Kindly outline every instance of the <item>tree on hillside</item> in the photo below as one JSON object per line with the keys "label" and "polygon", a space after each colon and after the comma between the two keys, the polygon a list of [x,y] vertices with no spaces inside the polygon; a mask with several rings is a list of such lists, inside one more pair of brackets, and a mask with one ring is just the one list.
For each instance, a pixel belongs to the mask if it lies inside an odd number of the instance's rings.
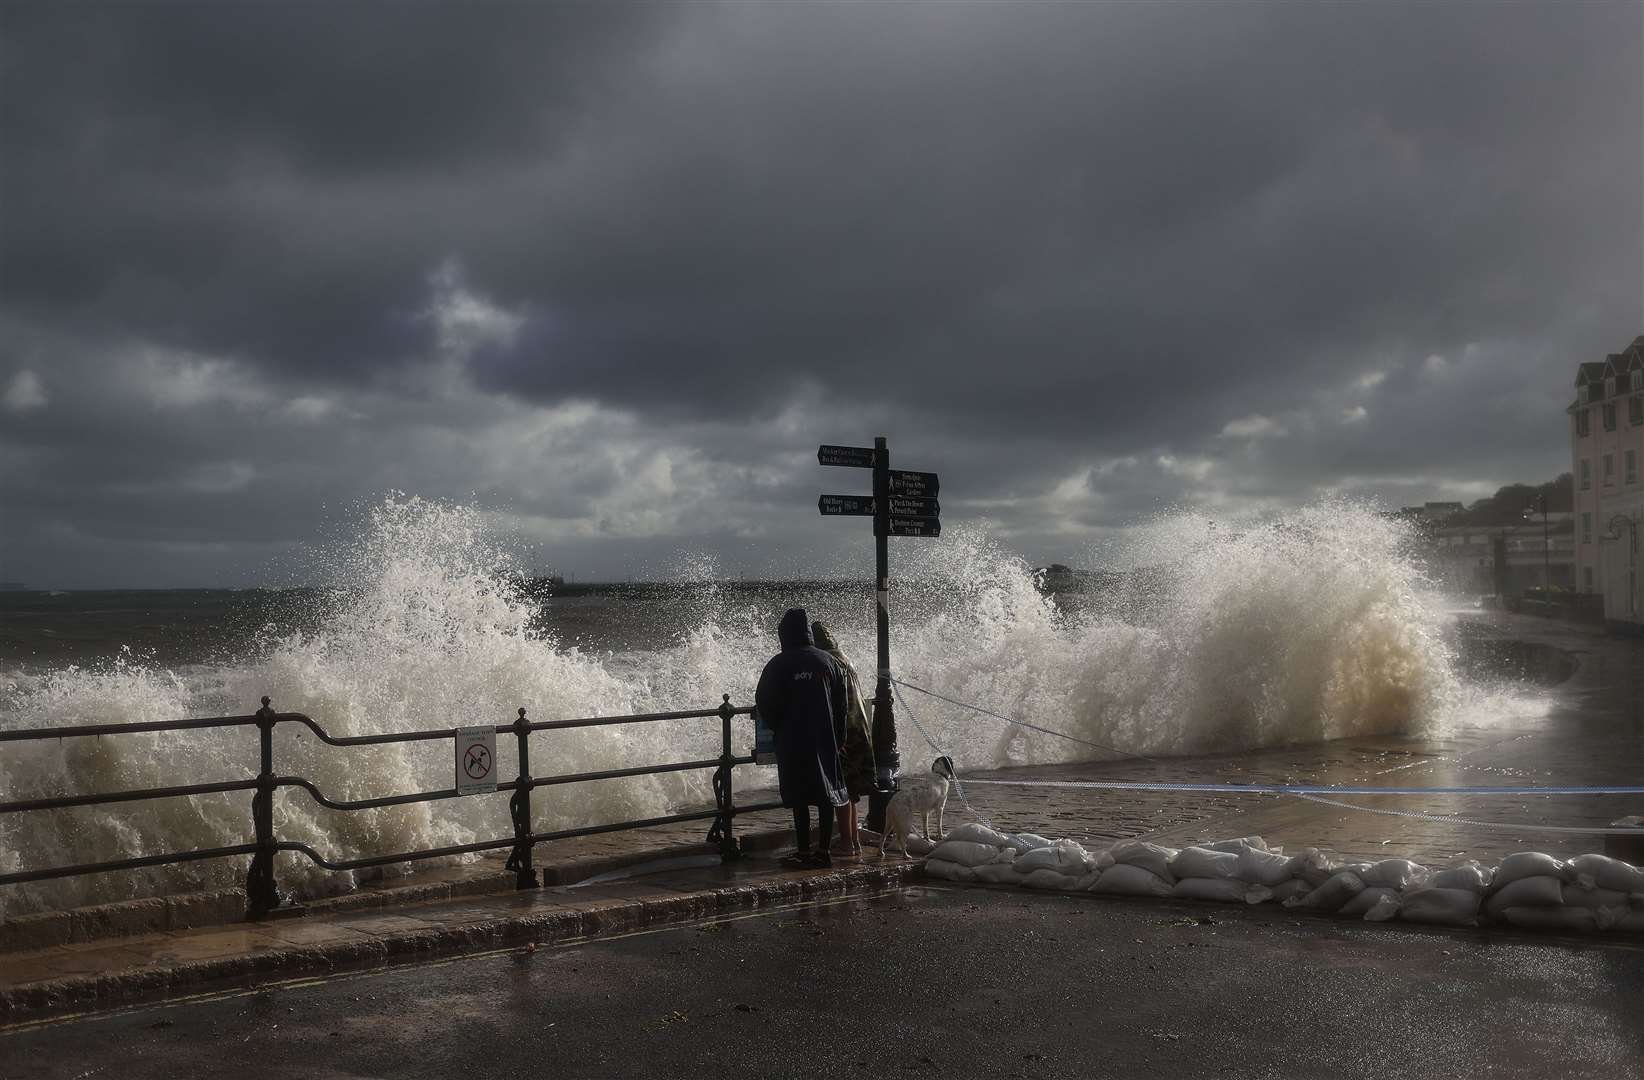
{"label": "tree on hillside", "polygon": [[1538,485],[1517,483],[1502,487],[1492,496],[1474,502],[1463,511],[1443,521],[1445,526],[1462,525],[1488,526],[1516,524],[1525,520],[1527,510],[1539,515],[1542,505],[1541,499],[1546,498],[1546,508],[1550,513],[1568,512],[1573,509],[1573,479],[1571,473],[1563,473],[1554,480]]}

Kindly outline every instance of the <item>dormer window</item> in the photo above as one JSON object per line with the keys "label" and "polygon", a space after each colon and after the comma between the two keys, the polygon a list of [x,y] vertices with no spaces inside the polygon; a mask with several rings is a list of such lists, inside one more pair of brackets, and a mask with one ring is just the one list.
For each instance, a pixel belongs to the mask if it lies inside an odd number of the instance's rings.
{"label": "dormer window", "polygon": [[1590,435],[1590,409],[1582,408],[1575,413],[1576,427],[1576,431],[1577,437],[1586,437]]}
{"label": "dormer window", "polygon": [[1644,426],[1644,397],[1634,396],[1629,398],[1629,423],[1634,426]]}
{"label": "dormer window", "polygon": [[1615,431],[1617,424],[1617,407],[1613,402],[1602,405],[1604,429],[1607,431]]}
{"label": "dormer window", "polygon": [[1635,369],[1630,374],[1630,390],[1635,391],[1644,390],[1644,369]]}
{"label": "dormer window", "polygon": [[1606,396],[1614,396],[1616,393],[1616,378],[1610,377],[1605,380],[1605,392]]}
{"label": "dormer window", "polygon": [[1600,385],[1595,382],[1590,382],[1583,387],[1582,396],[1583,403],[1590,404],[1599,401],[1602,397]]}

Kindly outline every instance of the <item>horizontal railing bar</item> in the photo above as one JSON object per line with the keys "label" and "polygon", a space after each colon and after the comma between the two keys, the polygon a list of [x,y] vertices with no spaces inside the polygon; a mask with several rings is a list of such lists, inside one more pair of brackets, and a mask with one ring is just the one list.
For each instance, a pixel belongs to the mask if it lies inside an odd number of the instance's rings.
{"label": "horizontal railing bar", "polygon": [[531,784],[532,788],[626,777],[703,769],[718,768],[722,765],[721,759],[715,758],[653,766],[646,766],[568,774],[547,777],[533,778]]}
{"label": "horizontal railing bar", "polygon": [[[350,860],[328,861],[307,845],[285,841],[278,845],[279,850],[294,851],[305,855],[322,868],[335,871],[352,870],[393,863],[451,856],[513,847],[522,842],[518,837],[501,839],[448,847]],[[528,841],[533,844],[568,838],[714,818],[719,815],[718,808],[628,822],[584,827],[532,834]]]}
{"label": "horizontal railing bar", "polygon": [[5,813],[145,800],[255,789],[259,785],[256,777],[243,780],[194,785],[132,790],[99,794],[4,802],[0,802],[0,813]]}
{"label": "horizontal railing bar", "polygon": [[204,859],[252,854],[257,850],[257,844],[243,844],[235,846],[149,856],[106,862],[11,873],[0,875],[0,885],[18,884],[27,882],[192,861]]}
{"label": "horizontal railing bar", "polygon": [[189,730],[216,727],[249,726],[256,724],[256,716],[227,716],[161,721],[19,729],[0,731],[0,742],[26,741],[85,736],[94,736],[159,731]]}
{"label": "horizontal railing bar", "polygon": [[[429,741],[454,738],[458,729],[452,728],[406,732],[395,732],[355,736],[334,736],[325,731],[321,726],[309,717],[300,713],[278,713],[274,718],[276,722],[293,722],[302,724],[310,729],[325,743],[335,746],[352,746],[375,745],[417,741]],[[512,730],[512,726],[493,728],[499,732]],[[475,725],[482,728],[486,725]]]}
{"label": "horizontal railing bar", "polygon": [[[567,729],[572,728],[703,718],[720,718],[719,709],[656,713],[609,717],[594,717],[574,719],[531,722],[526,726],[530,731]],[[732,716],[752,715],[753,707],[740,707],[732,710]],[[499,732],[513,732],[514,726],[508,725],[497,728]]]}
{"label": "horizontal railing bar", "polygon": [[785,808],[785,804],[779,800],[777,801],[733,807],[733,813],[737,815],[781,809]]}

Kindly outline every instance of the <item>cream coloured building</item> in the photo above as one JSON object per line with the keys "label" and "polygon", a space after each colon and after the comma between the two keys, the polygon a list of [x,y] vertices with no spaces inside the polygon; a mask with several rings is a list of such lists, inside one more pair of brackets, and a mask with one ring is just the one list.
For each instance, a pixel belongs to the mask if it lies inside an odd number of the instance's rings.
{"label": "cream coloured building", "polygon": [[1641,579],[1639,529],[1644,523],[1644,384],[1644,338],[1642,334],[1621,352],[1609,355],[1603,362],[1582,362],[1576,377],[1577,400],[1569,407],[1575,518],[1576,590],[1602,595],[1606,621],[1637,627],[1644,623],[1644,599],[1640,593]]}

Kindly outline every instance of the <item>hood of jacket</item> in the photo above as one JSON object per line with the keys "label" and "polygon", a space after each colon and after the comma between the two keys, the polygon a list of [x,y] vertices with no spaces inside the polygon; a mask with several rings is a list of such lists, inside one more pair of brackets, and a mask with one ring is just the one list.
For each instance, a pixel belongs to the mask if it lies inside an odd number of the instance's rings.
{"label": "hood of jacket", "polygon": [[783,650],[796,649],[810,646],[814,644],[812,633],[806,610],[802,608],[790,608],[784,614],[778,628],[779,641]]}

